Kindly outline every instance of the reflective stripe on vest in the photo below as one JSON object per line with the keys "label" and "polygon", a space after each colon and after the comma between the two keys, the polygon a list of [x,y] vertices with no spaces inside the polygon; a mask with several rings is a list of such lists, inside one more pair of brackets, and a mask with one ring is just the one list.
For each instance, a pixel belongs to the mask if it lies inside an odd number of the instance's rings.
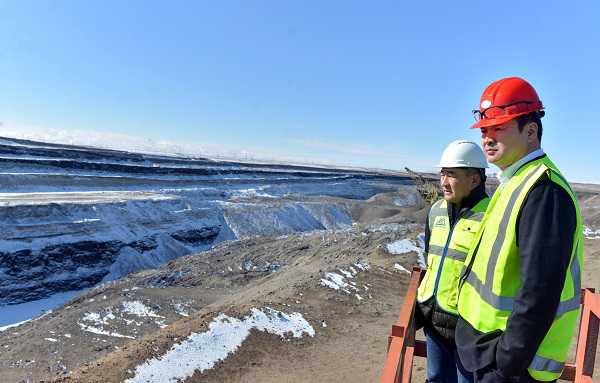
{"label": "reflective stripe on vest", "polygon": [[[542,175],[547,174],[550,180],[568,192],[575,207],[577,218],[577,223],[573,239],[571,258],[560,301],[555,314],[555,318],[528,369],[529,373],[537,380],[548,381],[558,379],[563,369],[570,342],[575,329],[580,308],[581,266],[583,262],[583,242],[582,227],[583,223],[577,201],[570,187],[551,161],[546,156],[523,166],[501,190],[497,190],[493,197],[475,242],[467,257],[466,264],[470,266],[463,269],[458,308],[460,315],[477,330],[485,333],[499,329],[504,330],[521,283],[518,267],[519,252],[516,246],[516,218],[524,200],[533,186]],[[485,283],[479,278],[485,274]]]}
{"label": "reflective stripe on vest", "polygon": [[[448,248],[446,252],[446,257],[452,259],[463,261],[466,259],[467,253],[456,249],[452,249]],[[431,254],[436,255],[441,257],[443,255],[444,247],[435,245],[430,245],[428,254]]]}

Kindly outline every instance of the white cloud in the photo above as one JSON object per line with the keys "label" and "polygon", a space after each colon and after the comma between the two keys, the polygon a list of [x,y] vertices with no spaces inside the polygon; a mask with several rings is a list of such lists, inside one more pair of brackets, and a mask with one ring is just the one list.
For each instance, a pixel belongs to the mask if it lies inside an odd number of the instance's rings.
{"label": "white cloud", "polygon": [[[212,158],[216,159],[252,162],[302,164],[344,167],[401,169],[405,166],[413,167],[417,170],[428,169],[430,161],[411,158],[401,154],[402,150],[399,144],[398,151],[390,151],[366,145],[326,142],[321,140],[296,138],[290,140],[278,148],[257,149],[250,147],[242,148],[211,143],[193,144],[154,139],[110,132],[101,132],[76,129],[66,129],[46,128],[10,121],[5,121],[0,127],[0,136],[54,143],[157,154]],[[302,148],[294,151],[294,147],[311,148],[311,153],[303,152]]]}
{"label": "white cloud", "polygon": [[109,132],[97,132],[73,129],[42,128],[25,124],[10,122],[4,122],[0,128],[0,136],[52,143],[57,143],[70,145],[89,146],[110,149],[163,154],[197,156],[204,156],[214,154],[223,154],[231,149],[214,145],[181,144],[172,142]]}
{"label": "white cloud", "polygon": [[208,143],[200,144],[179,143],[165,140],[159,140],[110,132],[98,132],[74,129],[41,128],[33,125],[6,121],[0,124],[0,137],[8,137],[42,142],[93,147],[136,152],[169,155],[175,155],[195,157],[205,157],[226,160],[233,160],[274,163],[286,163],[337,166],[345,166],[345,164],[319,156],[297,155],[283,154],[266,150],[252,150],[252,148],[239,148],[228,146]]}

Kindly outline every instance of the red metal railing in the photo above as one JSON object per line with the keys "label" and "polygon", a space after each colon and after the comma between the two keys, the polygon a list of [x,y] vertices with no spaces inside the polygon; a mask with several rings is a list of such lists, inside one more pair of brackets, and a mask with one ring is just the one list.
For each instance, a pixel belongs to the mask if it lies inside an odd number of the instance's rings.
{"label": "red metal railing", "polygon": [[[571,379],[576,383],[592,383],[594,368],[600,325],[600,295],[595,293],[590,289],[584,289],[582,296],[582,318],[580,324],[580,331],[577,346],[577,350],[574,371],[574,379]],[[564,372],[561,379],[566,379]]]}
{"label": "red metal railing", "polygon": [[[426,358],[426,349],[425,342],[415,339],[415,331],[414,314],[416,302],[417,290],[422,270],[416,266],[412,272],[404,302],[397,320],[392,326],[392,332],[388,339],[388,351],[380,383],[411,383],[413,360],[415,356]],[[593,373],[600,326],[600,295],[594,293],[594,289],[582,289],[582,315],[578,340],[575,364],[567,364],[560,379],[581,383],[592,383]]]}
{"label": "red metal railing", "polygon": [[415,339],[415,331],[414,314],[416,302],[417,290],[419,284],[421,272],[420,268],[415,267],[412,272],[404,302],[397,320],[392,326],[392,331],[388,341],[388,351],[384,368],[380,381],[382,383],[407,383],[411,381],[413,360],[414,356],[426,357],[426,348],[424,342]]}

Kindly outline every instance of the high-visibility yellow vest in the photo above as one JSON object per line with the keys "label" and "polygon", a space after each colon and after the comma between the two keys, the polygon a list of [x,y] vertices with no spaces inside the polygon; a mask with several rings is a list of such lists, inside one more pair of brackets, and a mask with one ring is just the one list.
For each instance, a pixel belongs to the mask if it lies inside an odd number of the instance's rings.
{"label": "high-visibility yellow vest", "polygon": [[576,211],[576,227],[573,240],[571,257],[565,280],[555,281],[563,286],[559,304],[552,324],[528,368],[529,373],[535,380],[546,381],[555,380],[562,374],[570,343],[577,325],[580,307],[581,272],[583,265],[583,222],[577,200],[569,185],[552,162],[545,156],[522,166],[509,181],[494,193],[474,244],[469,252],[465,265],[471,265],[461,280],[458,307],[459,315],[478,331],[486,333],[496,330],[505,330],[509,316],[513,308],[513,304],[521,286],[519,266],[519,250],[516,244],[516,230],[517,220],[522,204],[535,183],[545,175],[553,182],[559,185],[570,195]]}
{"label": "high-visibility yellow vest", "polygon": [[427,257],[427,270],[424,278],[419,286],[417,298],[419,302],[424,302],[435,296],[438,307],[451,314],[457,315],[458,287],[460,276],[469,248],[477,233],[489,201],[487,197],[481,200],[472,208],[459,216],[451,228],[447,207],[447,202],[443,199],[435,203],[430,210],[428,220],[430,235]]}

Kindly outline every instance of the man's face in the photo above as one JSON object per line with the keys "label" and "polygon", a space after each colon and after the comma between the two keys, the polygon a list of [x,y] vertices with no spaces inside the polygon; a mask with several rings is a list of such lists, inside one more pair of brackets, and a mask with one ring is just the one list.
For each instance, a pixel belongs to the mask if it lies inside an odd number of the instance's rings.
{"label": "man's face", "polygon": [[464,198],[468,196],[477,185],[477,176],[472,174],[467,169],[461,168],[442,168],[440,172],[440,183],[442,190],[444,199],[451,203],[460,204]]}
{"label": "man's face", "polygon": [[528,140],[530,140],[528,133],[528,129],[524,129],[520,133],[517,120],[513,119],[501,125],[481,128],[482,146],[488,161],[499,167],[503,170],[527,154],[528,150]]}

